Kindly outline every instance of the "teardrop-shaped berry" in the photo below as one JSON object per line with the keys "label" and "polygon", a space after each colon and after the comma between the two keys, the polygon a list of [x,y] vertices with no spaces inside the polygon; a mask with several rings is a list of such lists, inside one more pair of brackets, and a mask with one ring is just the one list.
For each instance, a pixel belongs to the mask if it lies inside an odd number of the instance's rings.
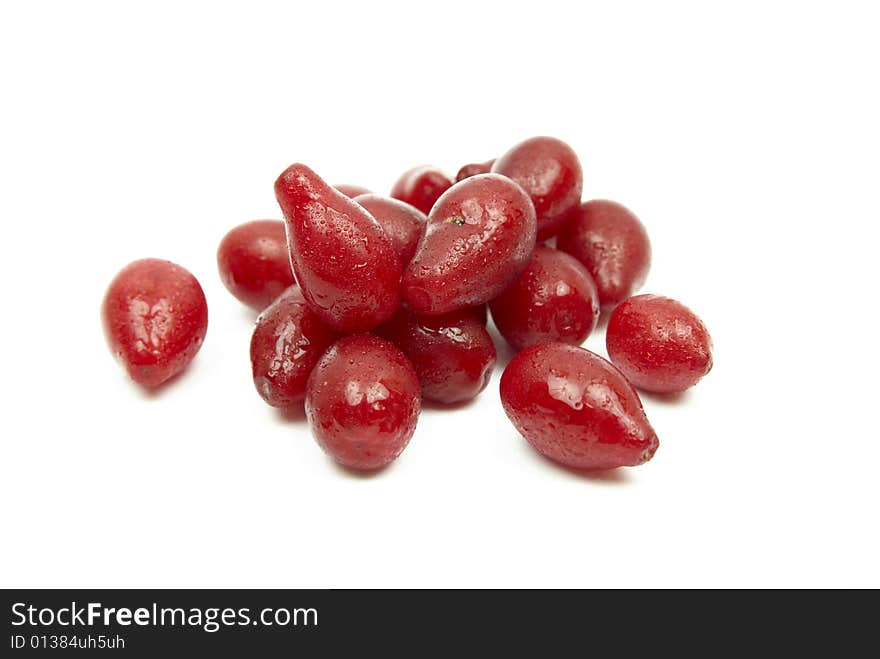
{"label": "teardrop-shaped berry", "polygon": [[597,355],[585,349],[561,343],[550,343],[532,347],[517,354],[504,370],[500,385],[501,400],[506,413],[517,429],[533,447],[550,459],[570,467],[580,469],[604,469],[639,465],[651,459],[659,446],[659,441],[644,412],[640,399],[633,388],[618,369]]}
{"label": "teardrop-shaped berry", "polygon": [[207,303],[202,288],[194,276],[187,269],[168,261],[157,259],[143,259],[131,263],[116,275],[104,297],[101,314],[106,338],[112,352],[126,368],[131,378],[145,387],[154,388],[181,372],[193,359],[201,347],[206,334],[208,319]]}
{"label": "teardrop-shaped berry", "polygon": [[606,336],[606,346],[610,359],[638,389],[659,393],[679,393],[695,385],[713,368],[712,340],[704,323],[694,312],[676,300],[660,296],[646,294],[629,298],[616,307],[610,316]]}
{"label": "teardrop-shaped berry", "polygon": [[391,317],[399,306],[401,265],[390,241],[378,223],[366,210],[325,182],[304,164],[293,164],[275,182],[275,192],[287,224],[288,243],[293,272],[307,302],[322,322],[335,331],[345,333],[369,330]]}
{"label": "teardrop-shaped berry", "polygon": [[427,230],[404,273],[402,291],[405,302],[417,314],[436,315],[488,302],[502,292],[526,267],[535,245],[536,223],[534,208],[527,194],[509,178],[495,174],[483,174],[468,178],[456,184],[440,197],[429,215]]}

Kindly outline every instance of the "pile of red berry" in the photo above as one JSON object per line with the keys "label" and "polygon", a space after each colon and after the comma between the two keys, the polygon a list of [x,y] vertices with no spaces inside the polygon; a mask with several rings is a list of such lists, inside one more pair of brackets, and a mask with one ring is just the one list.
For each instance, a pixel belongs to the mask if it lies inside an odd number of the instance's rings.
{"label": "pile of red berry", "polygon": [[[696,384],[712,367],[711,339],[701,320],[680,302],[650,294],[631,297],[647,277],[652,253],[646,231],[636,216],[620,204],[596,199],[582,204],[582,170],[574,150],[559,140],[540,136],[518,144],[496,160],[462,167],[454,183],[434,167],[418,167],[403,174],[387,199],[356,186],[331,186],[303,164],[292,165],[275,181],[275,193],[286,221],[253,221],[230,230],[218,248],[218,265],[223,283],[242,302],[260,311],[250,346],[254,385],[268,405],[283,407],[303,404],[317,442],[335,459],[350,468],[372,470],[385,466],[402,452],[415,431],[423,398],[448,405],[471,400],[487,386],[496,361],[495,345],[486,329],[487,304],[499,333],[518,352],[505,369],[500,384],[503,407],[516,428],[542,454],[576,469],[604,469],[642,464],[654,455],[659,443],[632,385],[649,392],[678,393]],[[132,263],[118,274],[105,294],[102,315],[108,343],[136,382],[154,388],[183,370],[198,352],[207,329],[207,305],[200,285],[188,271],[167,261],[148,259]],[[606,341],[611,363],[581,347],[603,311],[610,313]]]}

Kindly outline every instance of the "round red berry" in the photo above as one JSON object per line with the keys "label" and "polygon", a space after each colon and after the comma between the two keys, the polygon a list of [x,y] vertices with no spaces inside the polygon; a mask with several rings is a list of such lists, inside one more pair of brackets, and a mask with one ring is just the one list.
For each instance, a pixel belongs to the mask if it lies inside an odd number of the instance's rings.
{"label": "round red berry", "polygon": [[371,470],[382,468],[398,457],[410,440],[415,430],[421,403],[418,379],[412,365],[403,353],[390,342],[368,334],[344,337],[326,351],[309,377],[305,405],[307,414],[314,436],[323,449],[339,463],[352,469]]}
{"label": "round red berry", "polygon": [[567,252],[579,260],[591,274],[597,286],[600,302],[604,308],[612,307],[633,294],[643,285],[651,265],[651,248],[648,236],[643,225],[631,211],[616,202],[604,200],[594,200],[585,203],[577,210],[558,236],[558,249]]}
{"label": "round red berry", "polygon": [[558,341],[580,346],[595,327],[601,310],[595,284],[583,265],[568,254],[541,245],[535,249],[528,267],[519,278],[490,304],[493,319],[498,330],[513,348],[520,350],[537,344]]}
{"label": "round red berry", "polygon": [[294,280],[289,257],[284,223],[279,220],[256,220],[236,227],[229,231],[220,243],[217,254],[217,262],[221,279],[228,290],[239,300],[259,312],[266,307],[287,288],[293,284]]}
{"label": "round red berry", "polygon": [[412,362],[419,380],[423,398],[445,404],[458,403],[472,399],[485,389],[491,376],[496,360],[496,351],[490,336],[474,310],[466,309],[438,316],[418,316],[402,308],[390,321],[376,330],[382,336],[394,342]]}
{"label": "round red berry", "polygon": [[492,171],[511,178],[525,190],[534,203],[538,226],[538,241],[545,240],[555,235],[581,200],[583,177],[581,165],[574,151],[565,143],[552,137],[534,137],[516,145],[494,162]]}
{"label": "round red berry", "polygon": [[425,214],[429,214],[437,199],[452,185],[452,181],[441,171],[431,166],[420,166],[411,169],[406,172],[397,180],[392,188],[390,196],[413,206]]}
{"label": "round red berry", "polygon": [[494,159],[481,163],[473,163],[462,166],[458,172],[455,181],[459,182],[465,179],[479,174],[490,173],[495,162],[495,159]]}

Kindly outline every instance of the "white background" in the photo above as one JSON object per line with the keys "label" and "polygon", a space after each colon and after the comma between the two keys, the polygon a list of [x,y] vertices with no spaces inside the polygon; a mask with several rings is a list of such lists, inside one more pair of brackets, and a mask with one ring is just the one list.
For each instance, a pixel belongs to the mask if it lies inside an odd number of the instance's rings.
{"label": "white background", "polygon": [[[3,228],[2,418],[0,585],[121,587],[602,586],[879,586],[877,377],[878,97],[878,21],[870,3],[603,3],[543,2],[341,3],[4,3],[0,13],[0,218]],[[250,382],[248,346],[253,317],[222,288],[215,266],[215,248],[227,229],[249,219],[280,216],[271,190],[274,179],[291,161],[305,162],[331,182],[358,183],[386,193],[401,170],[427,161],[454,173],[465,162],[486,160],[535,133],[559,136],[581,154],[586,196],[619,199],[644,219],[656,255],[645,291],[677,297],[703,317],[715,339],[715,370],[680,401],[643,400],[662,443],[652,463],[601,477],[581,477],[541,459],[513,430],[498,401],[498,376],[475,404],[453,411],[425,410],[410,446],[392,467],[374,477],[355,477],[335,467],[314,443],[304,422],[264,406]],[[205,288],[211,315],[206,343],[188,373],[160,393],[148,396],[129,383],[105,347],[99,320],[100,299],[111,278],[127,261],[150,255],[189,267]],[[585,345],[604,354],[601,331]]]}

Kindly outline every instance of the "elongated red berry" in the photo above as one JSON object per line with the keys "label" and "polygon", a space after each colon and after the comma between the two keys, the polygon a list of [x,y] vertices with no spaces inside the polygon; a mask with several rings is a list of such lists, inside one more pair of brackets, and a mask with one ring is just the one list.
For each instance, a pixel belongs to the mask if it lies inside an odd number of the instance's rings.
{"label": "elongated red berry", "polygon": [[579,260],[591,274],[595,282],[603,308],[610,308],[629,297],[643,285],[651,265],[651,248],[649,239],[644,227],[637,217],[621,204],[606,200],[593,200],[582,204],[559,234],[557,246]]}
{"label": "elongated red berry", "polygon": [[358,470],[374,470],[384,467],[401,453],[414,433],[420,410],[420,396],[418,380],[411,364],[404,354],[390,342],[368,334],[360,334],[339,339],[322,357],[310,376],[307,389],[306,410],[314,436],[325,451],[342,465]]}
{"label": "elongated red berry", "polygon": [[296,279],[308,304],[323,322],[336,332],[345,333],[369,330],[391,317],[399,306],[401,266],[391,242],[375,219],[363,208],[326,183],[304,164],[293,164],[275,182],[275,192],[286,221],[291,262]]}
{"label": "elongated red berry", "polygon": [[427,230],[404,274],[402,285],[403,296],[410,309],[420,315],[436,315],[485,303],[500,294],[525,269],[535,245],[536,221],[532,203],[523,190],[510,179],[496,174],[483,174],[466,179],[449,189],[436,203],[429,216]]}
{"label": "elongated red berry", "polygon": [[550,459],[575,469],[608,469],[623,466],[637,466],[651,459],[659,445],[657,437],[647,419],[637,394],[617,368],[597,355],[582,348],[559,343],[550,343],[532,347],[517,354],[504,371],[500,383],[501,398],[505,411],[517,429],[533,447]]}
{"label": "elongated red berry", "polygon": [[133,380],[146,387],[157,387],[182,371],[197,354],[205,338],[208,319],[207,304],[201,287],[195,277],[184,268],[168,261],[156,259],[143,259],[130,264],[116,275],[105,294],[102,306],[102,319],[105,335],[111,351],[125,367]]}
{"label": "elongated red berry", "polygon": [[494,159],[481,163],[473,163],[462,166],[458,172],[455,181],[459,182],[467,178],[477,175],[491,172],[491,171],[496,159]]}
{"label": "elongated red berry", "polygon": [[677,393],[694,386],[713,367],[712,340],[703,322],[693,312],[678,301],[655,295],[639,295],[626,300],[616,307],[610,316],[606,336],[606,345],[610,359],[635,386],[646,391],[661,393]]}
{"label": "elongated red berry", "polygon": [[438,316],[418,316],[402,308],[393,318],[375,331],[390,340],[402,350],[413,364],[421,386],[422,395],[425,399],[447,404],[458,403],[472,399],[485,389],[491,376],[496,360],[496,351],[490,336],[474,310],[466,309]]}
{"label": "elongated red berry", "polygon": [[436,200],[452,185],[452,181],[441,171],[431,166],[420,166],[411,169],[404,173],[395,183],[390,193],[391,197],[405,202],[415,207],[425,214],[429,214]]}
{"label": "elongated red berry", "polygon": [[257,321],[250,344],[250,354],[254,384],[261,397],[272,407],[285,407],[295,405],[304,400],[309,375],[324,352],[338,337],[324,325],[306,303],[298,286],[294,284],[261,313]]}
{"label": "elongated red berry", "polygon": [[288,251],[284,222],[279,220],[256,220],[238,226],[229,231],[220,243],[217,254],[218,269],[224,285],[238,300],[260,312],[294,282]]}
{"label": "elongated red berry", "polygon": [[582,264],[567,253],[539,245],[533,253],[530,263],[520,277],[490,304],[493,319],[501,335],[518,351],[537,344],[558,341],[580,346],[595,327],[601,311],[594,282]]}
{"label": "elongated red berry", "polygon": [[426,215],[413,206],[399,200],[375,194],[356,196],[354,200],[371,214],[382,227],[392,244],[403,267],[409,262],[414,254],[419,241],[425,232],[427,220]]}
{"label": "elongated red berry", "polygon": [[545,240],[556,234],[566,221],[569,215],[580,203],[583,184],[582,168],[576,154],[566,143],[552,137],[534,137],[514,146],[494,163],[492,171],[512,178],[528,193],[534,203],[538,225],[538,240]]}

